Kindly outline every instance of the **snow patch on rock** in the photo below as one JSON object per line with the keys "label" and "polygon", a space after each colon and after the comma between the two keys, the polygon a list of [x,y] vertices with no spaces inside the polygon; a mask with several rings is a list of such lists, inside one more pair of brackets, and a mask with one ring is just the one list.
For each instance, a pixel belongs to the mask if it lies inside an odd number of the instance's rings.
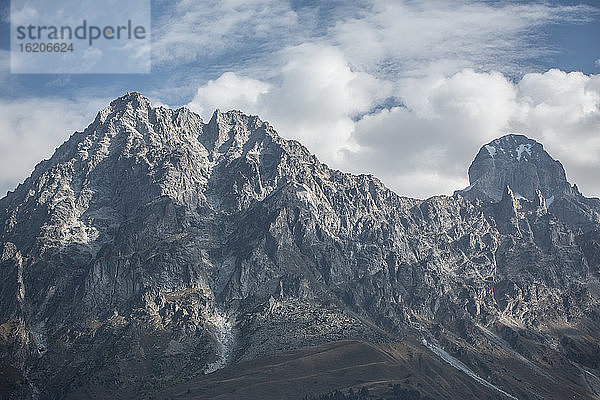
{"label": "snow patch on rock", "polygon": [[497,152],[496,148],[494,146],[490,145],[485,145],[485,147],[488,152],[492,158],[494,158]]}
{"label": "snow patch on rock", "polygon": [[525,152],[529,155],[531,155],[531,144],[521,144],[516,148],[517,156],[517,160],[520,161],[523,153]]}
{"label": "snow patch on rock", "polygon": [[462,192],[467,192],[471,190],[473,188],[474,184],[472,184],[470,185],[461,191]]}

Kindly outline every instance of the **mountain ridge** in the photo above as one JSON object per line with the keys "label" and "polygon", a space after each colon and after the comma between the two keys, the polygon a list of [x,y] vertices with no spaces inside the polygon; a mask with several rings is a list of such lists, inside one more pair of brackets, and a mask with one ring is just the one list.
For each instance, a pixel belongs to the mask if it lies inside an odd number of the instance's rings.
{"label": "mountain ridge", "polygon": [[[479,387],[494,399],[494,386],[521,399],[570,392],[592,399],[599,383],[584,377],[597,371],[600,361],[598,342],[598,225],[596,203],[571,194],[549,206],[538,196],[530,200],[518,199],[506,184],[497,203],[460,194],[420,200],[399,196],[370,175],[357,176],[330,169],[299,143],[281,138],[268,123],[236,111],[224,113],[217,110],[207,123],[189,110],[154,107],[140,93],[130,93],[111,102],[84,131],[73,134],[50,159],[39,164],[29,178],[0,201],[2,271],[0,323],[0,367],[17,377],[1,388],[9,398],[72,398],[92,396],[123,398],[149,397],[223,367],[235,375],[236,364],[351,339],[377,344],[403,342],[412,353],[427,353],[428,367],[445,369],[450,361],[492,386]],[[445,385],[443,391],[422,393],[435,398],[466,396],[459,386]],[[344,387],[366,386],[383,393],[374,382],[345,381]],[[529,153],[523,149],[516,162],[528,162]],[[539,381],[540,370],[555,381]],[[401,382],[405,387],[418,390],[415,382]]]}

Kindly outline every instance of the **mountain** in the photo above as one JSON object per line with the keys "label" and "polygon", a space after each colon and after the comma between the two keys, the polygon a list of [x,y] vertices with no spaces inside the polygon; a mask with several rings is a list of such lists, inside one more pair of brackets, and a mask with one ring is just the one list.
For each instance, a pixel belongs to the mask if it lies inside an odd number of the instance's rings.
{"label": "mountain", "polygon": [[586,199],[579,191],[576,185],[571,185],[567,180],[565,171],[561,163],[553,158],[544,150],[543,145],[522,135],[510,134],[494,140],[482,147],[472,163],[468,172],[470,185],[466,189],[455,192],[471,200],[476,199],[491,202],[501,201],[505,187],[510,187],[515,197],[533,202],[540,198],[553,214],[559,216],[562,221],[570,224],[573,228],[594,229],[600,221],[598,210],[600,206],[598,199]]}
{"label": "mountain", "polygon": [[[471,189],[425,200],[400,197],[372,176],[347,174],[328,168],[298,142],[281,138],[268,123],[237,111],[215,112],[208,123],[189,110],[154,107],[139,93],[129,93],[104,108],[84,131],[74,133],[49,159],[38,164],[30,177],[0,201],[1,249],[0,318],[0,392],[5,399],[158,398],[262,399],[320,397],[337,390],[368,391],[370,398],[444,398],[595,399],[600,392],[600,232],[598,199],[586,199],[566,181],[563,168],[529,138],[511,136],[498,139],[495,159],[484,145],[470,168]],[[505,141],[515,147],[531,144],[531,150],[511,151]],[[516,180],[515,175],[528,170],[527,178]]]}

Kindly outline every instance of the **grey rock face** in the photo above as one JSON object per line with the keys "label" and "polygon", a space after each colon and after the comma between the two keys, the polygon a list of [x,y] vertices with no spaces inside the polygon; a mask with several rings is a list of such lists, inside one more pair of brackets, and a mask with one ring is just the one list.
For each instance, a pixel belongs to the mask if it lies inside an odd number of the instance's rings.
{"label": "grey rock face", "polygon": [[565,171],[561,163],[553,158],[546,152],[541,144],[523,135],[509,134],[482,146],[469,168],[469,187],[454,193],[472,200],[478,199],[487,202],[500,202],[506,187],[510,188],[516,199],[532,202],[539,202],[540,195],[548,209],[574,228],[593,229],[600,219],[598,212],[600,200],[584,198],[575,185],[571,185],[567,180]]}
{"label": "grey rock face", "polygon": [[522,135],[510,134],[493,141],[482,147],[469,168],[469,188],[460,192],[467,197],[477,197],[495,202],[500,201],[505,187],[509,186],[517,197],[523,197],[533,202],[536,195],[539,190],[544,198],[548,199],[554,196],[558,198],[571,191],[571,186],[567,181],[563,166],[546,152],[541,144]]}
{"label": "grey rock face", "polygon": [[[599,345],[598,218],[596,203],[570,190],[561,166],[535,145],[520,154],[533,166],[513,168],[530,174],[521,187],[479,152],[472,174],[479,184],[471,190],[497,202],[441,196],[422,201],[398,196],[372,176],[346,174],[324,166],[299,143],[281,138],[268,123],[236,111],[214,113],[209,123],[187,109],[156,108],[136,92],[114,100],[83,132],[76,132],[22,184],[0,201],[0,274],[0,343],[1,367],[17,376],[4,390],[9,398],[80,398],[91,394],[115,398],[144,398],[199,375],[261,356],[348,338],[379,342],[423,339],[458,358],[473,371],[520,398],[535,398],[549,385],[575,381],[599,368],[600,354],[584,352]],[[489,375],[507,358],[552,377],[552,384],[534,380],[513,381],[509,372]],[[568,383],[570,390],[588,397],[593,393],[583,384]],[[564,195],[547,208],[549,193]],[[530,199],[522,202],[515,194],[517,189]],[[499,197],[493,183],[503,179]],[[440,397],[458,395],[449,389]]]}

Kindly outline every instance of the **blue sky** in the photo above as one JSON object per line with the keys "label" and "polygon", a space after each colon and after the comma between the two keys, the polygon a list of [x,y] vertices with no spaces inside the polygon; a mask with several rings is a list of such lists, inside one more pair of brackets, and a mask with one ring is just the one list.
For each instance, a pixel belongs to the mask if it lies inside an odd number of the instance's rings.
{"label": "blue sky", "polygon": [[177,107],[185,105],[208,119],[214,108],[237,108],[270,121],[282,136],[298,139],[330,166],[356,173],[373,173],[400,194],[418,197],[449,193],[467,185],[466,171],[479,146],[504,133],[518,131],[544,143],[547,149],[564,163],[570,178],[588,195],[600,196],[600,185],[595,177],[600,164],[600,13],[597,1],[442,1],[276,1],[272,0],[178,1],[156,0],[152,2],[152,74],[116,74],[30,75],[9,73],[9,1],[0,1],[0,193],[7,191],[25,178],[39,159],[46,157],[75,130],[83,129],[109,100],[133,89],[147,95],[154,103]]}

